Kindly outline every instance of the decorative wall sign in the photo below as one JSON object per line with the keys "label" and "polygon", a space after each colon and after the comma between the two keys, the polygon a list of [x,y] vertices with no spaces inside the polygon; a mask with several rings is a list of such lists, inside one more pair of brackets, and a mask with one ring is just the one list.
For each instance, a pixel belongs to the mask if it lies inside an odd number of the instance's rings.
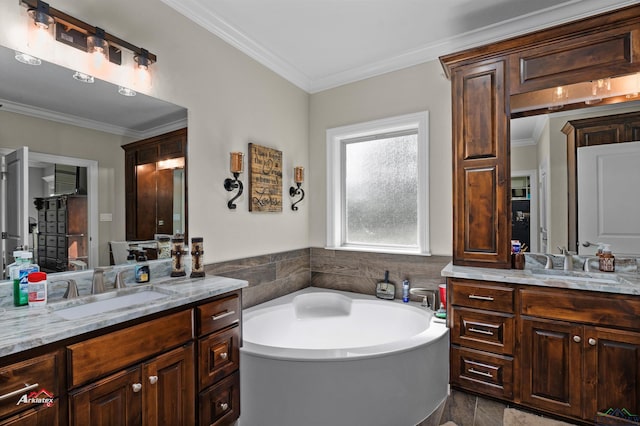
{"label": "decorative wall sign", "polygon": [[250,175],[249,184],[250,201],[249,206],[249,211],[272,212],[282,212],[282,151],[277,150],[250,143],[249,144],[249,171]]}

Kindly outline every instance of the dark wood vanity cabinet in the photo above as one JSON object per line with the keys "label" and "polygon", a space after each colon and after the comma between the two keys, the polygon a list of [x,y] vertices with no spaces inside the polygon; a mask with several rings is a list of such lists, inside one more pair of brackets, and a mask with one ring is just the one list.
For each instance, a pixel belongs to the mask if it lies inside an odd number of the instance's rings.
{"label": "dark wood vanity cabinet", "polygon": [[441,62],[452,83],[453,155],[453,262],[457,265],[509,268],[511,229],[509,224],[510,212],[510,151],[509,120],[511,116],[510,99],[514,95],[602,78],[634,73],[640,70],[640,5],[635,5],[621,9],[506,40],[441,57]]}
{"label": "dark wood vanity cabinet", "polygon": [[449,324],[451,328],[450,379],[452,386],[483,395],[487,395],[541,411],[588,423],[597,423],[597,416],[612,410],[625,409],[634,414],[640,411],[640,296],[606,294],[579,290],[569,290],[473,280],[449,278],[447,283]]}

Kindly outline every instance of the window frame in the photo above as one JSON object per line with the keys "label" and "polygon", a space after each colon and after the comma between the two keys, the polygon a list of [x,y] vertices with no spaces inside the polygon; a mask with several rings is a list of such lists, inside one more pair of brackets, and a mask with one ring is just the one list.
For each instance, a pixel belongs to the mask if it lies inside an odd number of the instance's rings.
{"label": "window frame", "polygon": [[[327,129],[326,134],[327,164],[327,206],[326,245],[328,249],[401,254],[410,254],[427,256],[431,255],[430,250],[429,225],[429,143],[428,110],[419,112]],[[413,249],[388,245],[346,245],[345,240],[345,211],[343,202],[345,189],[345,159],[343,155],[343,141],[356,138],[407,130],[416,129],[418,149],[417,204],[417,247]]]}

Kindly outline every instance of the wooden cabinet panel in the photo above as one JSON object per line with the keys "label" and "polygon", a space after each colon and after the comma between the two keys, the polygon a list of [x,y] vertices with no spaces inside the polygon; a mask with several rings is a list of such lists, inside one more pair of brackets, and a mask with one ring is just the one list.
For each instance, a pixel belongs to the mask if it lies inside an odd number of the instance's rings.
{"label": "wooden cabinet panel", "polygon": [[451,348],[450,356],[451,370],[451,384],[459,386],[477,392],[488,395],[501,398],[513,398],[514,394],[513,385],[513,358],[508,356],[493,355],[489,353],[466,348],[453,345]]}
{"label": "wooden cabinet panel", "polygon": [[609,124],[607,125],[595,126],[588,128],[576,130],[577,140],[581,144],[578,146],[591,146],[605,144],[618,143],[623,141],[624,137],[624,124]]}
{"label": "wooden cabinet panel", "polygon": [[521,323],[521,349],[520,365],[522,401],[534,407],[550,411],[558,414],[579,417],[582,413],[581,388],[583,379],[582,348],[583,331],[581,326],[566,322],[523,319]]}
{"label": "wooden cabinet panel", "polygon": [[70,395],[70,426],[107,426],[115,424],[131,426],[142,424],[142,386],[140,367],[131,370],[123,371],[88,386]]}
{"label": "wooden cabinet panel", "polygon": [[515,94],[601,78],[632,71],[631,61],[637,53],[632,42],[632,38],[637,37],[639,33],[631,27],[624,27],[593,34],[588,37],[578,37],[543,45],[539,47],[531,48],[513,55],[511,73],[511,94]]}
{"label": "wooden cabinet panel", "polygon": [[239,293],[235,293],[229,296],[197,307],[198,329],[197,335],[200,336],[215,332],[239,322],[241,309]]}
{"label": "wooden cabinet panel", "polygon": [[451,343],[456,344],[463,345],[467,347],[503,354],[513,355],[514,350],[514,333],[515,321],[513,315],[509,314],[502,314],[494,312],[487,312],[473,309],[453,307],[453,327],[451,337]]}
{"label": "wooden cabinet panel", "polygon": [[144,424],[149,426],[164,425],[192,425],[195,421],[195,375],[193,342],[185,346],[161,355],[143,365],[142,378],[144,402],[143,406]]}
{"label": "wooden cabinet panel", "polygon": [[452,80],[454,145],[454,260],[454,264],[510,268],[509,250],[510,228],[507,221],[510,216],[510,164],[507,160],[508,146],[508,121],[505,114],[507,102],[505,88],[505,63],[502,59],[456,69]]}
{"label": "wooden cabinet panel", "polygon": [[586,419],[594,419],[598,413],[606,413],[612,410],[620,410],[624,409],[633,414],[640,413],[640,333],[592,327],[586,327],[584,344],[585,352],[585,385],[584,389],[585,405],[583,416]]}
{"label": "wooden cabinet panel", "polygon": [[200,393],[199,402],[199,412],[200,416],[199,423],[202,426],[218,426],[229,425],[240,416],[240,411],[239,372],[236,372],[205,391]]}
{"label": "wooden cabinet panel", "polygon": [[[60,351],[32,358],[25,361],[8,365],[0,368],[0,394],[4,398],[0,399],[0,418],[22,411],[30,407],[30,404],[19,404],[20,400],[24,395],[28,396],[33,393],[38,394],[42,392],[46,392],[56,398],[60,395],[63,387],[61,380],[61,369],[63,369]],[[57,405],[51,411],[57,411]],[[34,415],[34,419],[40,415]]]}
{"label": "wooden cabinet panel", "polygon": [[223,332],[213,334],[199,340],[198,344],[199,348],[199,389],[202,390],[235,371],[239,368],[240,327],[236,326]]}
{"label": "wooden cabinet panel", "polygon": [[[0,422],[0,426],[56,426],[59,424],[60,412],[58,408],[59,401],[57,400],[52,407],[48,407],[45,405],[36,406],[24,412]],[[62,422],[62,424],[66,424],[66,422]]]}
{"label": "wooden cabinet panel", "polygon": [[449,279],[448,291],[451,304],[461,306],[486,310],[510,313],[514,313],[514,296],[515,292],[514,288],[509,286],[487,281],[483,281],[456,279]]}
{"label": "wooden cabinet panel", "polygon": [[[70,387],[76,387],[116,370],[133,364],[153,355],[166,351],[189,341],[192,335],[191,323],[192,313],[190,309],[91,339],[67,347],[69,384]],[[112,349],[118,347],[118,352]]]}

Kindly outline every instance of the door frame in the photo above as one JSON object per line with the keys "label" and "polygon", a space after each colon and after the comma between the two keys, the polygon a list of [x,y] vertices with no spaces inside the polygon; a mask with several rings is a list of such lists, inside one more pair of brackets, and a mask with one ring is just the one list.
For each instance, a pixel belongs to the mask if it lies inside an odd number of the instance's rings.
{"label": "door frame", "polygon": [[537,253],[539,248],[538,242],[539,240],[538,213],[538,174],[537,170],[515,170],[511,172],[511,177],[529,177],[530,189],[530,247],[529,249],[531,253]]}
{"label": "door frame", "polygon": [[[88,268],[92,269],[98,266],[99,246],[98,248],[99,236],[99,230],[98,219],[99,215],[98,206],[98,161],[58,155],[41,153],[29,150],[29,162],[58,163],[87,168],[87,181],[88,189],[87,193],[88,209],[88,228],[89,254]],[[15,150],[8,148],[0,148],[0,155],[3,156]]]}

